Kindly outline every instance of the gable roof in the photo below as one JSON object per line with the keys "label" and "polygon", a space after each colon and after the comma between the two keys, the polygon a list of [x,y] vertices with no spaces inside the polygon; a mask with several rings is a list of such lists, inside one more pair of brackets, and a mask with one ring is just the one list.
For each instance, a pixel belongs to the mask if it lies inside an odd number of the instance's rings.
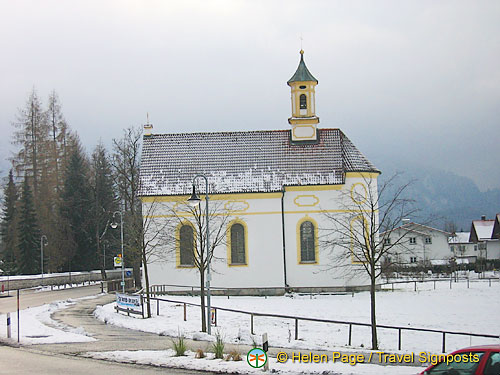
{"label": "gable roof", "polygon": [[309,71],[305,64],[303,56],[304,52],[302,49],[300,52],[301,58],[297,69],[293,76],[287,81],[288,86],[289,84],[293,82],[308,81],[312,81],[318,83],[318,81]]}
{"label": "gable roof", "polygon": [[398,230],[404,230],[425,236],[429,234],[428,232],[436,232],[442,234],[446,236],[450,236],[452,234],[449,232],[443,231],[436,228],[431,227],[421,224],[413,222],[409,222],[393,229],[380,233],[381,236],[384,236]]}
{"label": "gable roof", "polygon": [[462,244],[469,243],[470,232],[456,232],[454,236],[450,236],[448,242],[451,244]]}
{"label": "gable roof", "polygon": [[144,136],[142,151],[139,196],[191,194],[193,177],[197,174],[202,174],[208,177],[211,193],[276,192],[281,191],[284,186],[311,185],[330,185],[343,184],[345,180],[345,172],[379,172],[339,129],[318,129],[318,143],[295,143],[291,141],[289,130],[166,134]]}
{"label": "gable roof", "polygon": [[493,231],[495,220],[474,220],[472,222],[470,240],[472,242],[476,242],[485,240],[492,239]]}
{"label": "gable roof", "polygon": [[492,238],[499,239],[500,239],[500,213],[498,213],[495,218],[495,221],[493,231]]}

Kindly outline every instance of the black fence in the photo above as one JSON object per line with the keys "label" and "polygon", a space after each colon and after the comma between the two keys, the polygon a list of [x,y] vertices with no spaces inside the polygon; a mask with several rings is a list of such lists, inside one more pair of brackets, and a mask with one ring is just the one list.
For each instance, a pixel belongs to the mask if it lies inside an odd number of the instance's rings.
{"label": "black fence", "polygon": [[[254,335],[254,317],[267,317],[285,319],[294,321],[295,335],[295,340],[299,340],[299,321],[305,321],[343,325],[348,326],[348,334],[347,345],[351,347],[352,337],[352,326],[371,327],[371,323],[364,323],[348,321],[311,318],[288,315],[280,314],[270,314],[255,312],[219,307],[212,307],[214,313],[213,319],[216,327],[217,321],[217,311],[222,311],[250,315],[250,330],[252,335]],[[377,325],[377,329],[380,328],[397,331],[398,335],[398,350],[402,350],[402,332],[407,331],[433,333],[442,334],[442,352],[446,353],[446,335],[458,335],[472,337],[478,337],[496,339],[500,339],[499,335],[439,330],[434,329],[410,327],[383,325]],[[150,297],[151,300],[157,300],[157,315],[160,315],[160,306],[159,301],[163,302],[179,304],[183,305],[184,321],[187,321],[187,306],[193,306],[200,307],[200,304],[167,299],[158,297]]]}

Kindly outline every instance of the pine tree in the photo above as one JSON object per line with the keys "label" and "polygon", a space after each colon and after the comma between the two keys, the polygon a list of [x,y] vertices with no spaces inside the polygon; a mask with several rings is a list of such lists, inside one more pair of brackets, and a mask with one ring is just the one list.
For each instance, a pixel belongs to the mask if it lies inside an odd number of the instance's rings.
{"label": "pine tree", "polygon": [[15,274],[16,270],[16,262],[15,251],[17,244],[17,229],[16,206],[18,198],[16,186],[14,185],[13,173],[10,169],[7,183],[4,190],[4,202],[1,222],[0,223],[0,235],[2,246],[1,258],[3,271],[8,274]]}
{"label": "pine tree", "polygon": [[39,247],[40,237],[40,232],[34,207],[33,198],[27,176],[25,176],[23,186],[22,195],[20,199],[19,211],[18,234],[18,251],[19,257],[18,262],[18,274],[34,274],[40,272],[40,251]]}
{"label": "pine tree", "polygon": [[62,220],[68,223],[70,239],[67,241],[74,244],[74,248],[66,250],[74,253],[71,263],[72,270],[92,270],[98,265],[98,261],[94,245],[94,238],[91,224],[92,196],[91,188],[88,180],[89,174],[87,161],[80,147],[76,147],[70,157],[65,176],[64,188],[61,197],[60,215]]}

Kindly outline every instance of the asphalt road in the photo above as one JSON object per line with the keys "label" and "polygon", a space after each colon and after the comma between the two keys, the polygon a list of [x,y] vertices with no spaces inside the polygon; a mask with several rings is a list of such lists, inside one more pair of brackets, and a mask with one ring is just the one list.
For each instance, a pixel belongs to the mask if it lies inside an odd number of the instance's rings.
{"label": "asphalt road", "polygon": [[[104,294],[92,299],[85,299],[70,307],[56,312],[52,319],[77,327],[82,327],[99,341],[87,343],[73,343],[38,345],[33,345],[22,347],[13,347],[4,345],[0,341],[0,375],[18,375],[32,374],[41,375],[74,374],[78,375],[101,374],[111,375],[136,374],[207,374],[206,372],[117,363],[81,357],[80,354],[91,351],[154,349],[164,349],[170,346],[170,339],[166,337],[107,325],[99,321],[92,316],[96,305],[108,303],[114,300],[116,296]],[[25,290],[20,293],[20,309],[37,306],[56,301],[95,295],[100,294],[100,285],[40,292],[32,290]],[[11,312],[17,309],[17,299],[15,293],[13,296],[0,298],[0,312]]]}
{"label": "asphalt road", "polygon": [[200,372],[144,366],[123,364],[78,357],[74,357],[62,355],[56,355],[52,353],[35,352],[28,349],[20,348],[14,348],[0,345],[0,375],[22,375],[31,374],[36,375],[57,375],[61,374],[82,375],[96,375],[100,374],[113,375],[121,375],[128,374],[139,375],[162,374],[194,374]]}
{"label": "asphalt road", "polygon": [[[49,303],[56,301],[65,300],[71,298],[77,298],[99,294],[101,290],[100,284],[87,286],[49,291],[38,291],[34,289],[26,289],[20,291],[20,310],[30,307],[34,307]],[[0,313],[13,312],[17,310],[17,291],[10,291],[10,296],[8,296],[6,292],[0,295]]]}

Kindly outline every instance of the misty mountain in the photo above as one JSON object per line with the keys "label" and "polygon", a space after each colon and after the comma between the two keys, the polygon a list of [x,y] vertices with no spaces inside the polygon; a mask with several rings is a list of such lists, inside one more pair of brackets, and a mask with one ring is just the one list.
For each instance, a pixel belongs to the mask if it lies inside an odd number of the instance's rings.
{"label": "misty mountain", "polygon": [[383,184],[388,179],[396,173],[402,173],[398,178],[398,184],[402,184],[412,180],[406,192],[406,196],[416,201],[416,205],[420,211],[417,218],[409,218],[415,221],[427,222],[431,218],[431,225],[443,230],[446,222],[455,223],[459,231],[469,231],[472,220],[480,219],[482,215],[486,215],[488,219],[492,219],[500,210],[500,189],[491,189],[482,193],[475,183],[469,178],[435,168],[422,166],[416,163],[393,159],[372,158],[374,163],[382,173],[379,179],[379,184]]}

